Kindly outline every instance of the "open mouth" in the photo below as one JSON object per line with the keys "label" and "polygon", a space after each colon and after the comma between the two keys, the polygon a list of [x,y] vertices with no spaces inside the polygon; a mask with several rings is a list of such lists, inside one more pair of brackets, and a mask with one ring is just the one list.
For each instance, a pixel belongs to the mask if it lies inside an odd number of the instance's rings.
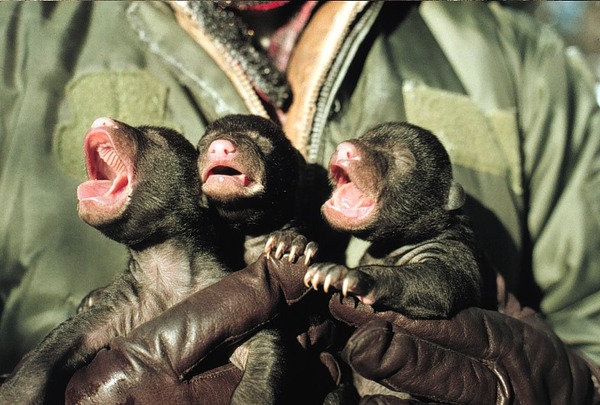
{"label": "open mouth", "polygon": [[247,187],[254,183],[252,179],[241,171],[229,165],[216,163],[208,167],[203,174],[202,179],[204,184],[221,183],[229,182],[240,187]]}
{"label": "open mouth", "polygon": [[80,203],[92,203],[117,208],[125,204],[127,198],[131,192],[132,174],[127,161],[120,155],[107,129],[100,127],[89,130],[85,139],[85,152],[87,172],[89,180],[79,185],[77,195]]}
{"label": "open mouth", "polygon": [[247,170],[232,159],[226,160],[218,160],[213,162],[205,169],[201,172],[202,184],[202,192],[211,198],[222,201],[231,201],[239,198],[250,197],[262,192],[264,186],[252,176],[247,174]]}
{"label": "open mouth", "polygon": [[341,215],[352,221],[359,221],[367,217],[374,211],[376,204],[374,200],[366,193],[353,181],[351,176],[345,168],[337,164],[332,164],[330,167],[331,178],[335,184],[335,188],[330,199],[324,203],[324,208],[335,215]]}

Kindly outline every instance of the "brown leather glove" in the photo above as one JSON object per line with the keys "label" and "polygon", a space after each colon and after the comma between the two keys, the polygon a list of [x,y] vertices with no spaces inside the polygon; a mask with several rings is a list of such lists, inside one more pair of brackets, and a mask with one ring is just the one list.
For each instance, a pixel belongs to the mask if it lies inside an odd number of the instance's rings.
{"label": "brown leather glove", "polygon": [[[537,313],[529,308],[522,308],[514,296],[504,292],[501,278],[499,288],[499,312],[470,307],[448,320],[413,320],[392,312],[375,313],[372,309],[351,299],[331,298],[330,309],[336,318],[358,327],[343,349],[343,356],[356,372],[393,390],[410,394],[425,401],[464,404],[600,404],[599,388],[594,385],[600,376],[599,370],[563,344]],[[376,400],[370,397],[370,403],[386,404],[407,403],[395,399],[382,397]]]}
{"label": "brown leather glove", "polygon": [[127,336],[113,339],[108,350],[102,350],[88,366],[78,371],[71,379],[66,392],[66,403],[142,403],[215,404],[228,403],[232,393],[241,377],[241,372],[229,365],[189,378],[188,373],[217,348],[234,343],[248,336],[290,305],[300,300],[310,290],[302,284],[306,266],[299,264],[292,264],[285,260],[266,259],[263,254],[257,262],[227,277],[214,285],[199,292],[166,311],[158,317],[136,328]]}

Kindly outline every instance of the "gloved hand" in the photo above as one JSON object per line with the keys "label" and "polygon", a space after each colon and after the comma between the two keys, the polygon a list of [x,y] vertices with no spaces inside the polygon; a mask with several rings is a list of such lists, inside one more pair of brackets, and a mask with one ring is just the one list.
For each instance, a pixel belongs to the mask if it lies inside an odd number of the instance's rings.
{"label": "gloved hand", "polygon": [[108,350],[101,350],[88,366],[78,371],[69,382],[66,393],[66,403],[145,403],[212,404],[229,403],[229,399],[241,376],[241,372],[229,365],[189,379],[187,373],[219,347],[232,344],[251,334],[288,306],[300,300],[309,290],[302,282],[306,267],[302,264],[294,264],[284,260],[267,259],[263,254],[259,260],[245,269],[232,274],[214,285],[199,292],[166,311],[158,317],[136,328],[127,336],[113,339]]}
{"label": "gloved hand", "polygon": [[[600,404],[600,393],[597,384],[600,373],[598,369],[565,345],[535,311],[521,307],[515,297],[505,292],[503,281],[499,279],[499,312],[473,308],[465,309],[450,320],[413,320],[393,312],[375,313],[372,309],[349,298],[332,297],[330,309],[335,317],[358,328],[346,344],[342,356],[350,364],[354,371],[395,391],[403,392],[425,401],[459,404]],[[408,402],[387,397],[373,397],[361,403],[395,404]]]}

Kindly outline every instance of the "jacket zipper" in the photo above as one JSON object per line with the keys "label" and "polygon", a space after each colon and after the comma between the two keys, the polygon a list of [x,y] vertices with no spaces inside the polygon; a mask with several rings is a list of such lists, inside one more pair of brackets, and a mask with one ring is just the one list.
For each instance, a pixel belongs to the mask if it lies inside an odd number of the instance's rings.
{"label": "jacket zipper", "polygon": [[204,49],[221,68],[231,81],[246,105],[250,113],[264,117],[269,119],[269,116],[254,88],[248,76],[243,70],[241,66],[222,45],[200,27],[192,10],[190,9],[187,1],[175,1],[170,3],[180,24]]}
{"label": "jacket zipper", "polygon": [[[346,31],[341,38],[340,44],[336,47],[337,53],[335,58],[323,80],[316,95],[314,100],[315,110],[312,127],[307,135],[308,147],[306,156],[308,164],[318,163],[318,157],[325,125],[334,99],[331,94],[339,88],[339,73],[346,68],[349,62],[347,56],[357,44],[357,40],[366,36],[366,31],[370,26],[379,13],[382,6],[381,2],[373,2],[363,8],[359,9],[355,8]],[[362,12],[363,16],[355,23],[356,16]]]}

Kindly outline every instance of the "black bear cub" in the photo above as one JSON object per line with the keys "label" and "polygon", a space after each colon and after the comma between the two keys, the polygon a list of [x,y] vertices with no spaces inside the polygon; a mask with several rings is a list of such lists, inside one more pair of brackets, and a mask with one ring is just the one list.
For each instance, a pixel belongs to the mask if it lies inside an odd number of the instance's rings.
{"label": "black bear cub", "polygon": [[461,208],[465,201],[465,194],[460,184],[453,180],[451,163],[445,148],[432,133],[422,128],[401,122],[393,122],[377,126],[358,138],[341,143],[331,158],[329,168],[333,191],[331,197],[322,207],[322,215],[332,227],[371,242],[358,267],[350,269],[342,265],[323,263],[313,265],[306,274],[305,283],[328,290],[330,286],[355,296],[363,302],[379,309],[390,309],[414,318],[445,318],[468,306],[480,305],[482,301],[483,275],[482,262],[474,234]]}

